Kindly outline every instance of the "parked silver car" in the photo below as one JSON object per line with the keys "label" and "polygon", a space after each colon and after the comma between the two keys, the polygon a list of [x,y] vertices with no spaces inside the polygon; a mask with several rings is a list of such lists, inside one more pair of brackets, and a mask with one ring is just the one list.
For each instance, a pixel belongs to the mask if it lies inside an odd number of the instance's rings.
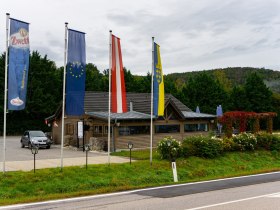
{"label": "parked silver car", "polygon": [[33,130],[35,131],[25,131],[23,136],[22,136],[20,141],[21,145],[22,149],[23,148],[26,146],[28,146],[30,148],[33,146],[43,147],[48,149],[51,147],[52,141],[47,137],[43,131],[37,130]]}

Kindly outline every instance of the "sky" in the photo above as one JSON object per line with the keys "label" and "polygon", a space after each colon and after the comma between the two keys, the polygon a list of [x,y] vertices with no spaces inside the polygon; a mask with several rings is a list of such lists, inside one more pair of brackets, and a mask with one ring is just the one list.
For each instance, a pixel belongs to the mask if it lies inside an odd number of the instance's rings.
{"label": "sky", "polygon": [[280,0],[274,0],[137,0],[58,0],[1,0],[0,33],[1,40],[0,45],[0,53],[5,52],[6,34],[6,13],[10,13],[10,17],[30,23],[30,51],[38,51],[42,56],[47,55],[49,59],[55,61],[57,67],[63,66],[64,58],[65,22],[68,22],[68,28],[86,33],[86,57],[87,63],[94,63],[101,72],[109,67],[109,29],[121,39],[121,44],[123,60],[123,65],[135,75],[145,75],[152,69],[152,36],[160,46],[162,65],[164,74],[232,67],[250,67],[267,68],[280,71]]}

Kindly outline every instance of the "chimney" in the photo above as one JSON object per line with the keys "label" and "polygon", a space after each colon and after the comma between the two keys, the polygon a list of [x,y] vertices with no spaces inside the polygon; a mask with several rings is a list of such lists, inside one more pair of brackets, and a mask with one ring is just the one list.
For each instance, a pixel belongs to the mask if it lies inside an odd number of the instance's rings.
{"label": "chimney", "polygon": [[130,111],[133,111],[133,103],[134,102],[130,101]]}

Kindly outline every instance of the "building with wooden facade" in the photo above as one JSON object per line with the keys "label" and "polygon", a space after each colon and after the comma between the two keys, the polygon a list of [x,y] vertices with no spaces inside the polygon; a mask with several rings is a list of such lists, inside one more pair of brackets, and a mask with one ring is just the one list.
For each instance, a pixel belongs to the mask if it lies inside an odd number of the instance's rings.
{"label": "building with wooden facade", "polygon": [[[149,147],[150,141],[150,123],[151,97],[150,93],[127,93],[127,106],[129,111],[125,113],[111,113],[111,146],[112,150],[117,150],[126,148],[129,141],[133,143],[135,148],[145,148]],[[65,138],[64,143],[74,146],[81,147],[86,143],[99,142],[105,151],[108,137],[108,92],[94,92],[86,91],[85,95],[84,108],[85,114],[81,116],[65,116]],[[153,145],[155,148],[157,144],[164,136],[172,136],[178,140],[183,140],[187,135],[202,134],[207,134],[215,127],[214,123],[216,115],[194,112],[176,98],[170,94],[165,94],[165,109],[163,117],[153,117]],[[59,144],[61,141],[61,107],[55,112],[57,113],[45,119],[51,127],[52,125],[52,135],[54,142]],[[78,139],[77,122],[84,121],[84,135],[83,139]]]}

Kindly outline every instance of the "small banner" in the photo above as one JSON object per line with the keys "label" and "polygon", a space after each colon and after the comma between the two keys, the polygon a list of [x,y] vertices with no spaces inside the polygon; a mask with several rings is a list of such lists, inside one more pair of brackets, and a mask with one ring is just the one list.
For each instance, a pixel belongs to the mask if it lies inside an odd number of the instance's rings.
{"label": "small banner", "polygon": [[29,62],[30,47],[29,46],[29,24],[15,19],[10,19],[10,30],[9,53],[8,76],[8,110],[21,110],[25,108],[28,76]]}

